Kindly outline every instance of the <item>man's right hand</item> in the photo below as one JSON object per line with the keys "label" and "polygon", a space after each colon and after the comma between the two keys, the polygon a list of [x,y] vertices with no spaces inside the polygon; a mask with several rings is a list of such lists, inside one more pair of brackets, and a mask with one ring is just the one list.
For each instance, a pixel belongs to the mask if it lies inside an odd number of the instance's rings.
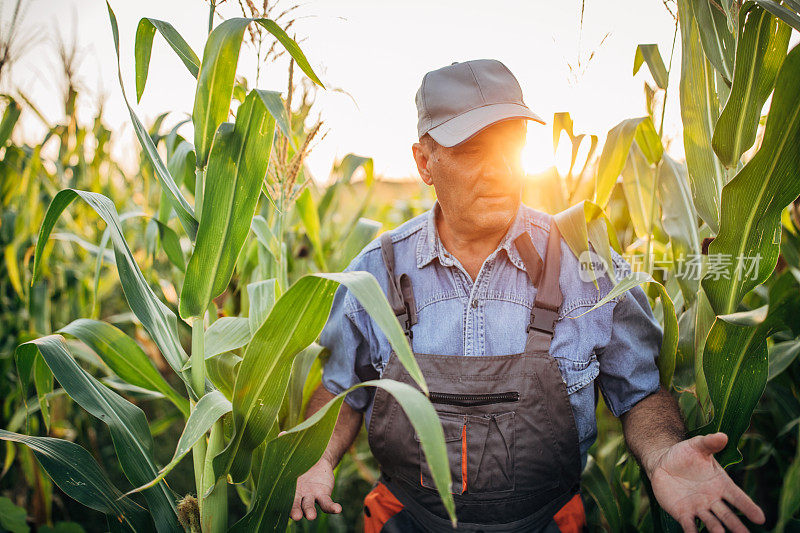
{"label": "man's right hand", "polygon": [[296,490],[293,505],[289,516],[296,521],[302,520],[304,514],[308,520],[314,520],[317,516],[315,502],[319,504],[321,510],[327,513],[340,513],[342,509],[341,505],[333,501],[331,497],[334,484],[333,468],[329,459],[324,454],[317,463],[297,479]]}
{"label": "man's right hand", "polygon": [[[314,503],[318,503],[322,511],[328,513],[338,513],[342,512],[342,506],[331,499],[334,482],[333,470],[349,446],[354,442],[362,423],[362,413],[353,409],[347,402],[343,402],[328,445],[318,462],[297,479],[295,496],[290,514],[291,519],[298,521],[304,517],[313,521],[317,515]],[[336,396],[320,384],[309,399],[306,410],[305,417],[309,417]],[[286,432],[282,430],[279,435]]]}

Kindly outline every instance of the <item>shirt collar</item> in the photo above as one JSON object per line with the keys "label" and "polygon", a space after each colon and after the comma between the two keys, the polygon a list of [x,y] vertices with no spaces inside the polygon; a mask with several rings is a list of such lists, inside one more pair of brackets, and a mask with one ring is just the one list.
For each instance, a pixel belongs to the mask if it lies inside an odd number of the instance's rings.
{"label": "shirt collar", "polygon": [[[417,244],[417,267],[422,268],[431,262],[434,258],[438,258],[440,263],[444,266],[454,266],[454,258],[444,247],[439,237],[435,219],[437,211],[441,209],[437,199],[427,214],[424,227]],[[511,225],[495,251],[492,255],[496,255],[501,249],[505,251],[512,263],[521,270],[526,271],[525,266],[517,249],[514,240],[522,234],[530,225],[524,205],[520,202],[519,208]]]}

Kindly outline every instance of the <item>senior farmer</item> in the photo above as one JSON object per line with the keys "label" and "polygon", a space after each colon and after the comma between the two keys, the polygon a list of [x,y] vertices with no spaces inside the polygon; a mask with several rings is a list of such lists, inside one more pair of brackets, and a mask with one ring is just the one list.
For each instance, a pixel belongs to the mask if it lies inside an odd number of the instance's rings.
{"label": "senior farmer", "polygon": [[[685,428],[675,399],[660,385],[656,363],[663,333],[640,286],[573,320],[609,292],[613,285],[608,275],[599,279],[600,290],[580,277],[580,263],[561,237],[552,217],[521,203],[521,150],[525,141],[527,120],[544,121],[524,104],[519,83],[503,63],[495,60],[475,60],[451,65],[426,73],[416,96],[419,141],[411,147],[422,180],[435,188],[437,201],[432,209],[373,240],[346,269],[369,271],[377,278],[398,316],[431,392],[430,397],[444,428],[459,529],[467,531],[579,531],[586,526],[579,478],[596,435],[596,383],[612,413],[621,419],[626,443],[647,474],[659,503],[689,531],[696,531],[695,516],[712,531],[748,531],[730,507],[740,509],[754,522],[763,523],[763,512],[728,476],[712,455],[724,447],[727,437],[722,432],[685,440]],[[326,513],[340,513],[341,506],[331,500],[334,468],[357,435],[365,412],[371,450],[381,467],[381,477],[365,499],[364,516],[366,532],[452,531],[411,423],[391,395],[382,389],[360,388],[348,394],[327,448],[319,462],[298,479],[291,519],[316,518],[315,502]],[[415,384],[396,357],[385,336],[344,285],[338,289],[320,342],[331,349],[320,387],[314,392],[307,415],[356,382],[383,377]],[[630,265],[612,250],[617,278],[629,272]]]}

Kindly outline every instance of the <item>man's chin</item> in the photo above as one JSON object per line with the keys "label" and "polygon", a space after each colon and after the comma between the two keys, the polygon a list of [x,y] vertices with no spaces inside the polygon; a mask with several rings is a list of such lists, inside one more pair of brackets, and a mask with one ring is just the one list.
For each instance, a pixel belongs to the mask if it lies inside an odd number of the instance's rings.
{"label": "man's chin", "polygon": [[488,231],[497,230],[508,226],[513,220],[519,206],[518,202],[507,197],[483,197],[479,208],[476,206],[477,213],[474,213],[476,225]]}

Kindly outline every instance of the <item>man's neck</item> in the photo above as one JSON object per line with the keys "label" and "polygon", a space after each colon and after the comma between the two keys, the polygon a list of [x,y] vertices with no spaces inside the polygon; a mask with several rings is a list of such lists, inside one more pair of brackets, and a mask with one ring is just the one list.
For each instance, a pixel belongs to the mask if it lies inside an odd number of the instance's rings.
{"label": "man's neck", "polygon": [[440,241],[446,250],[458,259],[465,268],[474,282],[480,269],[485,260],[498,246],[513,223],[514,218],[503,228],[493,232],[476,231],[472,228],[461,228],[456,225],[449,223],[440,207],[435,210],[435,221]]}

